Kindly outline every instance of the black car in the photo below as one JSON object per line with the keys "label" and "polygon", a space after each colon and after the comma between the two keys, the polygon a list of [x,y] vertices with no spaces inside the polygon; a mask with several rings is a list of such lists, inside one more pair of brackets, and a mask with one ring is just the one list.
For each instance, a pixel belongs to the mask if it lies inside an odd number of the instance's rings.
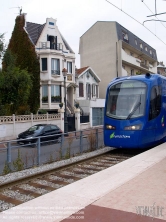
{"label": "black car", "polygon": [[35,143],[37,142],[37,138],[35,137],[40,137],[41,142],[45,141],[54,140],[58,141],[58,139],[60,139],[62,133],[63,133],[61,129],[56,125],[50,124],[38,124],[31,127],[27,130],[19,134],[17,138],[17,143],[21,144],[22,142],[23,144],[30,143]]}

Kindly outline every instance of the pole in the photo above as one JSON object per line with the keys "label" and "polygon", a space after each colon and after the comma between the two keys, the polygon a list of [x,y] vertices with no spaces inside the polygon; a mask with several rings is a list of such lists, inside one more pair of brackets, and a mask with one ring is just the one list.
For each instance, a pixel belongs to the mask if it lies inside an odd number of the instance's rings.
{"label": "pole", "polygon": [[65,95],[65,99],[64,103],[65,101],[65,106],[64,119],[64,132],[67,133],[68,133],[68,128],[67,115],[66,110],[67,112],[66,101],[66,76],[64,76],[64,87]]}

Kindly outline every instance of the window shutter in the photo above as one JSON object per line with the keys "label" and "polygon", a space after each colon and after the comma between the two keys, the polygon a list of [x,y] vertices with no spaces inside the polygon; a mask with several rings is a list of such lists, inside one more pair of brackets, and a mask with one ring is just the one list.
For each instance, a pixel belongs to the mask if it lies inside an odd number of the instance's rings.
{"label": "window shutter", "polygon": [[83,93],[83,83],[79,83],[79,97],[83,97],[84,96]]}

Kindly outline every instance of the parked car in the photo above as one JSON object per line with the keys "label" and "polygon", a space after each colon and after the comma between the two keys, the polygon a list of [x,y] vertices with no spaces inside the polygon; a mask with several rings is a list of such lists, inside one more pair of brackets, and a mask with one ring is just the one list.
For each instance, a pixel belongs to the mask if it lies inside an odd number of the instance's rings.
{"label": "parked car", "polygon": [[27,130],[19,134],[17,138],[17,143],[22,144],[31,143],[35,143],[37,142],[37,138],[35,137],[40,137],[41,142],[46,141],[54,140],[58,141],[59,138],[61,138],[61,134],[63,133],[61,129],[56,125],[50,124],[37,124],[31,127]]}

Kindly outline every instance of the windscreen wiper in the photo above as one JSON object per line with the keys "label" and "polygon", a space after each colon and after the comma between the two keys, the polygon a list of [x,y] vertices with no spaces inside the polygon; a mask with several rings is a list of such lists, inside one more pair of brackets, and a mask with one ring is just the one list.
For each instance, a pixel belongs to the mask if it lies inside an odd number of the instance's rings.
{"label": "windscreen wiper", "polygon": [[141,104],[141,102],[138,102],[134,107],[133,109],[129,114],[126,119],[127,119],[127,120],[131,118],[131,117],[135,112]]}

